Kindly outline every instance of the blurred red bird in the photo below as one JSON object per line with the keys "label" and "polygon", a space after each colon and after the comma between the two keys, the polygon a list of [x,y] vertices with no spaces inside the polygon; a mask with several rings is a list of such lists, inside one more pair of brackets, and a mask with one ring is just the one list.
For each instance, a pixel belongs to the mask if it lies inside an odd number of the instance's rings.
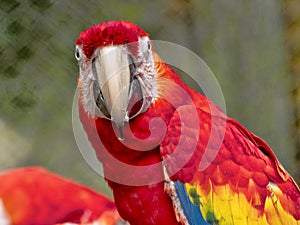
{"label": "blurred red bird", "polygon": [[4,172],[0,174],[0,225],[49,225],[70,223],[75,224],[114,225],[121,220],[119,215],[116,210],[115,205],[110,199],[88,188],[67,179],[61,177],[38,167],[27,167]]}
{"label": "blurred red bird", "polygon": [[[132,22],[112,21],[93,26],[81,33],[76,42],[75,56],[79,65],[79,111],[80,119],[98,158],[103,164],[104,174],[113,192],[118,211],[123,218],[133,225],[217,224],[221,225],[234,224],[299,224],[300,214],[300,193],[297,185],[292,178],[283,168],[268,145],[234,120],[229,118],[209,99],[193,90],[183,83],[179,77],[155,52],[148,34]],[[212,133],[216,134],[210,139]]]}

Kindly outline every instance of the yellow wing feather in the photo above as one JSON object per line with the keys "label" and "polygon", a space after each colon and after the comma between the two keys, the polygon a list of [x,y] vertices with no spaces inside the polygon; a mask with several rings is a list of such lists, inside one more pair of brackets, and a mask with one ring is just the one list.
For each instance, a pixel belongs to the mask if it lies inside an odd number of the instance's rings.
{"label": "yellow wing feather", "polygon": [[[258,200],[254,195],[253,198],[253,202],[248,201],[244,194],[240,192],[234,192],[231,188],[229,184],[223,185],[214,185],[210,180],[210,191],[208,195],[206,190],[202,190],[200,184],[193,185],[189,184],[185,184],[187,193],[196,192],[196,194],[190,195],[189,194],[191,202],[199,202],[199,206],[205,220],[212,224],[225,225],[296,225],[300,224],[299,221],[295,221],[295,219],[283,209],[277,196],[282,194],[280,190],[276,185],[270,184],[268,186],[269,195],[266,200],[263,213],[259,210],[253,207],[252,203]],[[249,187],[251,187],[251,182],[249,182]],[[198,197],[198,201],[194,199]]]}

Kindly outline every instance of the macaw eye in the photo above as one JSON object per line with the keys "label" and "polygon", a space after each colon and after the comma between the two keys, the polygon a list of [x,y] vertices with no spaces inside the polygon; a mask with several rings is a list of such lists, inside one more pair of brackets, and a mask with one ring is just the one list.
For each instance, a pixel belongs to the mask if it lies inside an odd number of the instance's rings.
{"label": "macaw eye", "polygon": [[151,50],[151,45],[149,40],[147,44],[148,46],[148,50]]}
{"label": "macaw eye", "polygon": [[80,60],[80,52],[78,48],[79,47],[76,47],[75,52],[75,58],[78,60]]}

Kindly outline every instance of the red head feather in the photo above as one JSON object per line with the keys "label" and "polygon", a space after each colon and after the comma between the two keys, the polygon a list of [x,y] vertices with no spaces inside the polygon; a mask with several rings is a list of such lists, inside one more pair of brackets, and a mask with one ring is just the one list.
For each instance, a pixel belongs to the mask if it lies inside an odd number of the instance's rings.
{"label": "red head feather", "polygon": [[112,21],[106,22],[96,25],[94,25],[83,32],[80,35],[76,42],[76,45],[82,45],[83,51],[87,58],[91,58],[92,55],[95,49],[101,46],[114,45],[119,45],[138,41],[138,37],[143,36],[148,36],[148,34],[136,25],[130,22],[120,20],[118,21]]}

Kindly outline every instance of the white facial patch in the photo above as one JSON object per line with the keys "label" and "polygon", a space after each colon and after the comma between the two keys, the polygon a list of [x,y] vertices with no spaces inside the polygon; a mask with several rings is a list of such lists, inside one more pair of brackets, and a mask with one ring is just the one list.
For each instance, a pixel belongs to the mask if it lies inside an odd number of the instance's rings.
{"label": "white facial patch", "polygon": [[149,38],[150,37],[145,36],[143,37],[139,37],[138,43],[139,41],[139,49],[140,53],[144,55],[148,53],[150,50],[151,52],[151,44]]}
{"label": "white facial patch", "polygon": [[94,91],[94,87],[93,87],[95,80],[95,78],[92,73],[91,63],[87,62],[87,59],[84,53],[83,54],[82,46],[77,45],[75,49],[75,58],[77,59],[79,67],[80,87],[79,85],[80,89],[81,95],[80,93],[81,100],[84,106],[84,109],[88,112],[90,116],[94,117],[98,116],[99,112],[99,110],[96,105],[95,100]]}
{"label": "white facial patch", "polygon": [[157,89],[158,89],[156,81],[156,72],[154,59],[152,51],[152,44],[147,36],[143,37],[139,37],[139,50],[138,55],[139,59],[139,66],[137,69],[137,74],[139,74],[139,77],[141,82],[144,95],[144,96],[151,97],[153,102],[158,96],[158,93]]}

